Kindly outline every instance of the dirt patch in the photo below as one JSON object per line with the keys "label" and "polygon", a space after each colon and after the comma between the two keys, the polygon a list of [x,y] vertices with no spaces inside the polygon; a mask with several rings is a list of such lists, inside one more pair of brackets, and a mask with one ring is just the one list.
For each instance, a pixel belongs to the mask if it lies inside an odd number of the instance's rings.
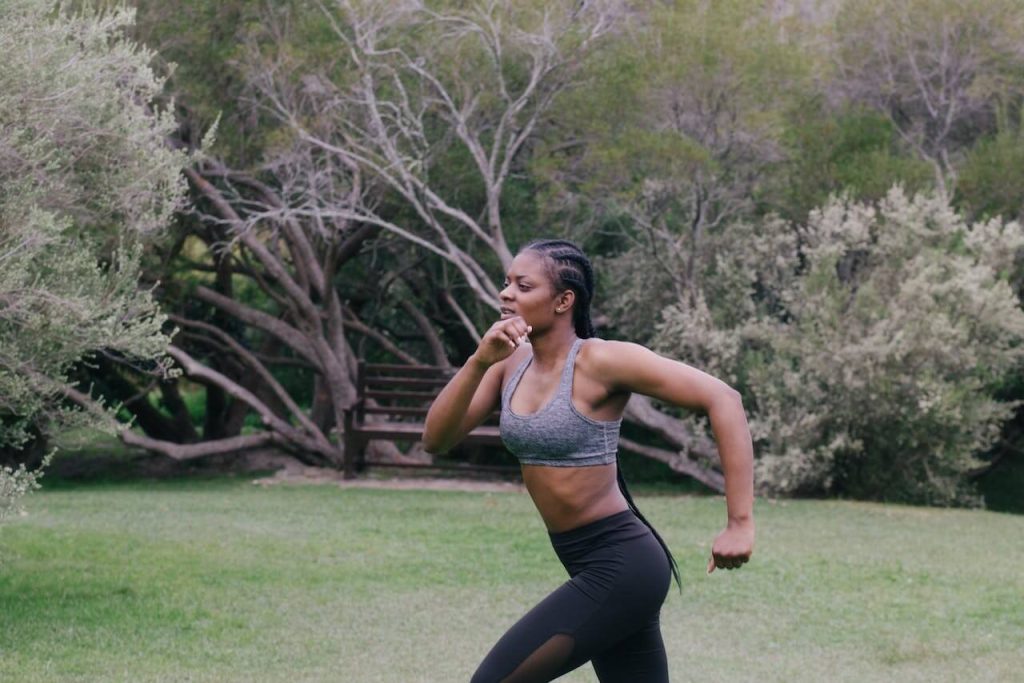
{"label": "dirt patch", "polygon": [[340,471],[299,465],[297,468],[289,467],[282,468],[272,475],[254,480],[254,484],[262,486],[271,486],[282,483],[293,484],[330,484],[345,488],[407,489],[430,490],[486,491],[491,492],[524,492],[525,488],[522,483],[502,481],[484,481],[478,480],[419,476],[411,477],[376,478],[363,477],[345,481]]}
{"label": "dirt patch", "polygon": [[409,470],[386,476],[382,475],[379,470],[369,475],[361,475],[354,479],[346,480],[340,470],[308,466],[289,456],[271,451],[254,452],[246,457],[246,470],[251,471],[277,470],[272,474],[254,479],[253,484],[266,487],[281,484],[329,484],[344,488],[355,488],[443,490],[503,492],[526,492],[521,481],[505,481],[497,479],[476,479],[432,476]]}
{"label": "dirt patch", "polygon": [[285,456],[279,456],[251,464],[251,470],[264,470],[279,467],[273,474],[253,480],[254,485],[271,486],[282,483],[293,484],[330,484],[345,488],[419,489],[432,490],[489,491],[500,492],[522,492],[526,490],[521,482],[428,476],[418,473],[408,473],[385,477],[379,475],[363,476],[348,480],[343,478],[343,473],[334,469],[307,466],[292,458]]}

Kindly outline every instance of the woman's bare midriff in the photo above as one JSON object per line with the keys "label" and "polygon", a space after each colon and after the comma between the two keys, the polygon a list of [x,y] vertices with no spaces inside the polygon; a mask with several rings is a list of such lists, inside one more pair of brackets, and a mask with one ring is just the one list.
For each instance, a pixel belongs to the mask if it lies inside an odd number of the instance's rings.
{"label": "woman's bare midriff", "polygon": [[576,467],[560,467],[537,465],[522,465],[522,471],[524,483],[548,530],[552,532],[567,531],[627,509],[628,505],[618,486],[615,463],[607,465]]}

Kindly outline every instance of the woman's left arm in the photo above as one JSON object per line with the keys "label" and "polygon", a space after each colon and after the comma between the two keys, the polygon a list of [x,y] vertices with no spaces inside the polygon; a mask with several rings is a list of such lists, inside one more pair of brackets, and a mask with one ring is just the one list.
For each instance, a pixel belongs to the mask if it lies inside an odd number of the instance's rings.
{"label": "woman's left arm", "polygon": [[725,491],[728,515],[727,527],[715,538],[708,566],[709,573],[716,567],[730,569],[739,567],[748,560],[753,551],[754,537],[753,501],[753,451],[752,442],[740,394],[724,382],[691,366],[659,355],[639,344],[615,341],[605,341],[594,345],[590,356],[597,374],[610,383],[609,391],[628,391],[642,394],[690,409],[707,412],[718,448],[725,480]]}

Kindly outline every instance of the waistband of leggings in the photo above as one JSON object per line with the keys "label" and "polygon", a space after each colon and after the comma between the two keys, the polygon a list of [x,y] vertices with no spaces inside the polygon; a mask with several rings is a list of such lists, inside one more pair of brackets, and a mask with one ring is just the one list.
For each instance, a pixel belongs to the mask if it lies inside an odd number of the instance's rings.
{"label": "waistband of leggings", "polygon": [[548,532],[551,541],[554,545],[559,545],[593,537],[599,535],[617,527],[626,526],[633,521],[642,524],[631,509],[624,510],[572,529],[560,532]]}

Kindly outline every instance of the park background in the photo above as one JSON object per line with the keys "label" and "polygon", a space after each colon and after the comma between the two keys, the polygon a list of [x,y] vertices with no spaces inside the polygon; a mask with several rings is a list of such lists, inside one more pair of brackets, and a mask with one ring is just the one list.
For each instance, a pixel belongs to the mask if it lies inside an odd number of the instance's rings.
{"label": "park background", "polygon": [[[626,412],[620,463],[644,510],[680,555],[685,585],[663,612],[675,680],[1016,680],[1024,666],[1024,585],[1020,576],[1024,502],[1024,330],[1021,208],[1024,184],[1024,9],[1017,0],[743,0],[656,2],[349,2],[173,0],[135,3],[4,0],[0,5],[0,562],[0,678],[12,680],[259,680],[462,681],[509,623],[564,578],[525,495],[500,482],[450,492],[371,489],[342,482],[344,412],[355,401],[357,361],[458,367],[496,317],[499,285],[516,248],[538,236],[576,240],[595,262],[597,336],[636,342],[722,378],[742,394],[756,451],[758,552],[743,571],[700,576],[701,562],[724,518],[717,453],[706,417],[635,396]],[[362,483],[383,482],[432,459],[417,443],[372,442]],[[461,448],[442,464],[512,465],[502,449]],[[566,680],[594,680],[588,666]]]}

